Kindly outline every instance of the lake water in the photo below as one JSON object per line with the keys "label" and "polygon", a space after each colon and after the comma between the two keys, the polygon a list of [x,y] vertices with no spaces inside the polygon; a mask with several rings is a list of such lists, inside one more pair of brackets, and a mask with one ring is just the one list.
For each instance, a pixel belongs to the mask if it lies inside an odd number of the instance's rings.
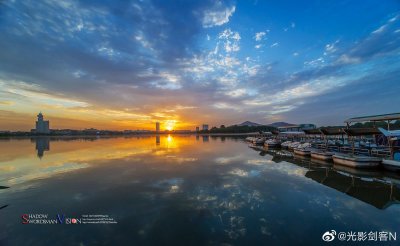
{"label": "lake water", "polygon": [[[307,245],[326,244],[322,239],[323,233],[333,230],[337,232],[394,232],[400,241],[400,177],[390,173],[347,170],[322,163],[311,163],[309,159],[295,159],[283,151],[262,151],[250,147],[243,139],[218,137],[174,136],[163,135],[158,137],[106,138],[72,138],[0,139],[0,245],[289,245]],[[58,224],[24,224],[23,215],[47,216],[48,220],[57,220]],[[82,219],[101,215],[103,219],[108,216],[110,223],[82,223]],[[76,223],[68,223],[67,218],[77,218]],[[337,237],[332,243],[339,242]],[[393,239],[388,243],[396,244]]]}

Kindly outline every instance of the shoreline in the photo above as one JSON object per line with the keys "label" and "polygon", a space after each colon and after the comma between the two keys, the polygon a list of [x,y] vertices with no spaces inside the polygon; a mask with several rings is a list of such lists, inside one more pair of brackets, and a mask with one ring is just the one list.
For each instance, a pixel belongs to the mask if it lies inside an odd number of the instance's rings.
{"label": "shoreline", "polygon": [[259,134],[258,132],[246,133],[176,133],[170,132],[172,133],[149,133],[127,134],[104,134],[82,135],[6,135],[0,136],[0,140],[3,139],[7,139],[14,138],[12,139],[25,138],[91,138],[114,137],[139,137],[148,136],[148,137],[164,135],[178,135],[193,136],[191,135],[198,136],[243,136],[241,137],[248,136],[254,136]]}

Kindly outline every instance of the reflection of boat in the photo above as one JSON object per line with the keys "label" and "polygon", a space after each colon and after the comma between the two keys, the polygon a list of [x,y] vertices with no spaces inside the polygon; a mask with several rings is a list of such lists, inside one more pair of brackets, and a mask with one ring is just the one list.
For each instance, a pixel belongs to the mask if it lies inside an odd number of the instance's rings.
{"label": "reflection of boat", "polygon": [[338,165],[334,165],[334,167],[333,167],[336,171],[341,172],[345,175],[351,176],[355,176],[365,178],[380,178],[382,175],[383,174],[379,171],[372,169],[357,169],[350,167]]}
{"label": "reflection of boat", "polygon": [[354,168],[378,168],[382,161],[382,159],[378,157],[363,156],[360,156],[348,154],[334,154],[333,157],[334,164],[342,165]]}
{"label": "reflection of boat", "polygon": [[331,166],[333,165],[332,161],[327,160],[323,160],[312,158],[311,161],[312,163],[325,166]]}
{"label": "reflection of boat", "polygon": [[398,188],[394,185],[390,185],[386,183],[377,181],[373,179],[369,180],[352,176],[348,176],[334,171],[329,169],[318,169],[316,170],[308,171],[305,176],[318,182],[324,185],[346,194],[359,200],[370,204],[379,209],[384,209],[388,207],[393,204],[400,204],[400,192]]}
{"label": "reflection of boat", "polygon": [[9,206],[10,205],[5,205],[3,206],[2,207],[1,205],[0,210],[5,208]]}

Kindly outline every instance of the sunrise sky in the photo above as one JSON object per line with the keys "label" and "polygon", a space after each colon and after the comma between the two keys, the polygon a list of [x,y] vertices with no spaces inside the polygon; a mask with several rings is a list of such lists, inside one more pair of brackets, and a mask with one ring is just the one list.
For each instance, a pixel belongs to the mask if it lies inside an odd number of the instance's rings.
{"label": "sunrise sky", "polygon": [[102,0],[76,1],[72,0],[4,1],[0,3],[0,130],[28,130],[33,128],[36,115],[40,110],[51,123],[51,128],[149,129],[153,129],[156,121],[162,122],[162,128],[191,129],[203,123],[219,126],[240,123],[247,120],[265,124],[280,121],[326,125],[342,124],[344,119],[354,116],[400,112],[400,2],[396,0],[356,1],[202,1],[106,1]]}

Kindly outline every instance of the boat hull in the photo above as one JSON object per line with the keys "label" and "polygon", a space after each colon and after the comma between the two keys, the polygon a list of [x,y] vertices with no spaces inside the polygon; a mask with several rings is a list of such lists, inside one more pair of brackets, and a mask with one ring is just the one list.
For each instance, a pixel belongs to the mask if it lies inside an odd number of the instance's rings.
{"label": "boat hull", "polygon": [[308,150],[294,149],[294,153],[297,155],[304,156],[311,156],[311,151]]}
{"label": "boat hull", "polygon": [[252,144],[259,145],[263,145],[264,144],[264,140],[256,140],[252,142],[254,143]]}
{"label": "boat hull", "polygon": [[333,158],[334,164],[350,167],[355,168],[377,168],[381,165],[382,159],[375,157],[362,156],[338,155],[333,155]]}
{"label": "boat hull", "polygon": [[388,170],[393,171],[400,171],[400,161],[392,160],[390,160],[384,159],[382,162],[383,167]]}
{"label": "boat hull", "polygon": [[278,143],[265,143],[264,146],[268,148],[279,148],[281,145]]}
{"label": "boat hull", "polygon": [[333,153],[327,152],[313,152],[315,151],[311,152],[311,157],[314,159],[325,161],[331,161],[333,158],[332,159]]}

